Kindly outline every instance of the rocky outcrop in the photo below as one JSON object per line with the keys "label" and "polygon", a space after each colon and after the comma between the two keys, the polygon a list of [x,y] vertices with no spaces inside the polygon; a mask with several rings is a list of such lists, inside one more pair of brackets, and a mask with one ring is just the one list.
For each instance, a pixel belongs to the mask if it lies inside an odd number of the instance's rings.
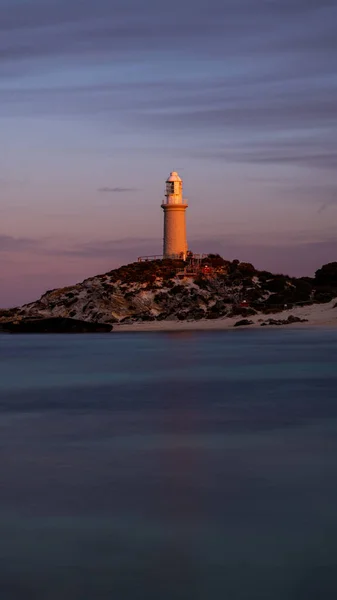
{"label": "rocky outcrop", "polygon": [[0,312],[0,322],[47,318],[72,319],[98,324],[130,323],[148,321],[215,319],[229,317],[247,319],[257,314],[271,315],[292,308],[296,305],[304,306],[311,303],[326,302],[337,296],[335,285],[335,263],[327,265],[317,272],[315,278],[297,278],[257,270],[249,263],[243,263],[238,260],[228,261],[217,255],[208,255],[203,261],[199,270],[194,272],[182,260],[162,260],[133,263],[91,278],[73,286],[48,291],[37,301],[18,308]]}

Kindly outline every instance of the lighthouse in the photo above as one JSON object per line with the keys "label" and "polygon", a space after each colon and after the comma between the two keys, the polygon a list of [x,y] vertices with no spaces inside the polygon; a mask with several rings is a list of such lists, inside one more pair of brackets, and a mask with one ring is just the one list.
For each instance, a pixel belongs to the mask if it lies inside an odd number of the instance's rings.
{"label": "lighthouse", "polygon": [[173,171],[166,181],[166,186],[165,199],[161,206],[164,211],[164,243],[163,252],[164,258],[183,258],[185,261],[188,248],[186,236],[186,223],[185,212],[188,205],[187,200],[183,198],[183,183],[177,172]]}

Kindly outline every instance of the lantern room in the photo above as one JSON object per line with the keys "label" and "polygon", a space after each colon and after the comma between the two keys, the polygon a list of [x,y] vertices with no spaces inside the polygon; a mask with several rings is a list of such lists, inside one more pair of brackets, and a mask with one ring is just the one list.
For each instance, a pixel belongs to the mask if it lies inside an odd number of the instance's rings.
{"label": "lantern room", "polygon": [[170,175],[166,181],[166,189],[165,198],[166,196],[165,204],[184,204],[187,203],[183,201],[183,187],[182,180],[179,176],[177,172],[171,172]]}

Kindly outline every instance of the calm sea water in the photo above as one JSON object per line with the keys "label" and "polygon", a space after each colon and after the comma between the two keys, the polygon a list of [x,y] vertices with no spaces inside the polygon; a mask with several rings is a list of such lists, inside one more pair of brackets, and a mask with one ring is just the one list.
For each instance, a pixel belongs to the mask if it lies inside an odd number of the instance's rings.
{"label": "calm sea water", "polygon": [[150,600],[337,599],[337,332],[300,330],[264,331],[260,330],[210,333],[85,335],[81,336],[0,336],[0,599],[48,600]]}

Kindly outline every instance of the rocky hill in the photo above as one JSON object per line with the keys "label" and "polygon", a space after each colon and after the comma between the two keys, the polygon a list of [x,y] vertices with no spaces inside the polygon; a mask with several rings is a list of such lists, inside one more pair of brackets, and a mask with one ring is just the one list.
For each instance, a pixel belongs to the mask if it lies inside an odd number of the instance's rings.
{"label": "rocky hill", "polygon": [[73,286],[48,291],[37,301],[17,308],[0,312],[0,321],[34,318],[60,317],[77,319],[98,323],[125,323],[160,320],[194,320],[237,316],[248,317],[256,313],[271,314],[303,304],[328,302],[337,297],[337,262],[325,265],[317,271],[314,278],[297,278],[256,270],[251,264],[237,261],[228,261],[217,255],[208,255],[194,272],[184,261],[165,260],[133,263],[104,274],[95,276]]}

